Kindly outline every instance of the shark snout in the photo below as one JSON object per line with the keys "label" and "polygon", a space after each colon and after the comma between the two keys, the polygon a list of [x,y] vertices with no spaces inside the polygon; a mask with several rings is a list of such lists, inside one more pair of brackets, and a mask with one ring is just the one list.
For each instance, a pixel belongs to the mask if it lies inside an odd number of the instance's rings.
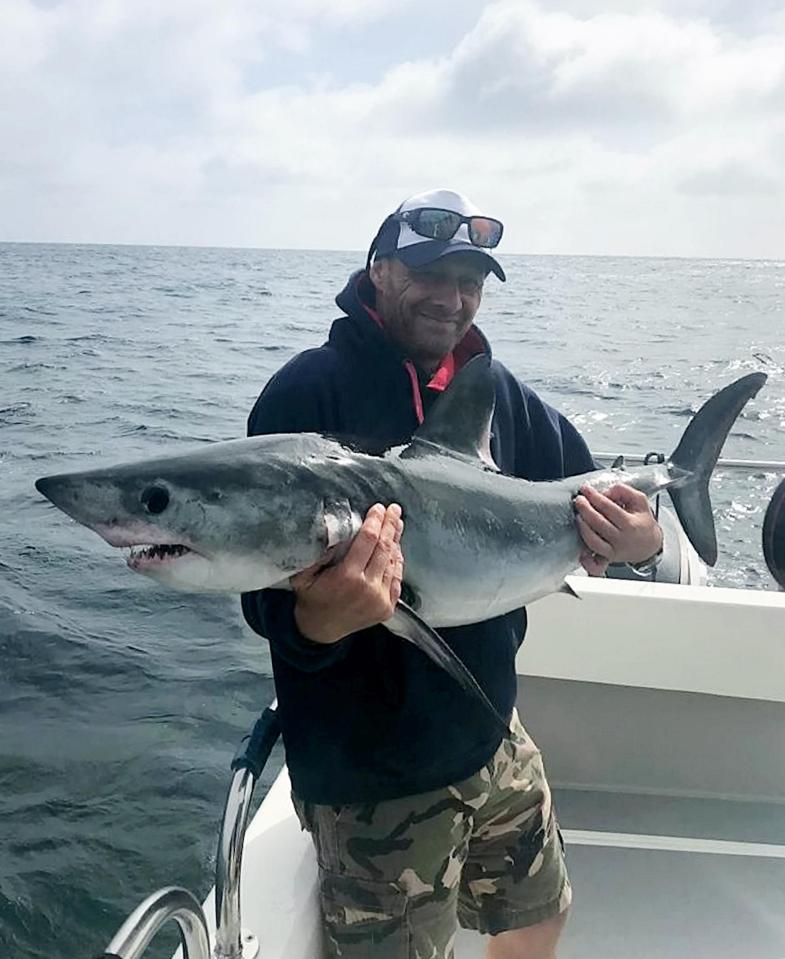
{"label": "shark snout", "polygon": [[71,518],[91,529],[113,547],[127,547],[139,545],[181,545],[191,547],[190,538],[156,523],[170,505],[171,492],[163,482],[155,481],[145,484],[134,498],[138,505],[136,512],[128,511],[120,488],[99,478],[82,474],[60,474],[39,479],[34,483],[37,490]]}
{"label": "shark snout", "polygon": [[116,521],[117,513],[116,496],[107,496],[106,491],[85,479],[83,474],[59,474],[38,479],[35,483],[36,489],[54,505],[74,520],[90,528],[95,528],[97,524],[102,522],[110,526]]}
{"label": "shark snout", "polygon": [[116,522],[118,515],[122,512],[119,508],[119,497],[117,491],[98,482],[88,475],[83,473],[49,475],[35,481],[35,488],[53,504],[76,521],[91,528],[100,522],[109,523]]}
{"label": "shark snout", "polygon": [[56,506],[71,515],[73,510],[77,507],[81,498],[79,486],[74,483],[72,478],[68,473],[40,478],[34,482],[36,489]]}

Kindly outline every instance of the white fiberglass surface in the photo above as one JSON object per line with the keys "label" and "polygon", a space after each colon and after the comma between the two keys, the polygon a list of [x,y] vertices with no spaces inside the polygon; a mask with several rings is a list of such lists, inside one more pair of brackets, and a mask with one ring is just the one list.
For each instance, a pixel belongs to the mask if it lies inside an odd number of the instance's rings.
{"label": "white fiberglass surface", "polygon": [[571,577],[569,583],[581,599],[561,594],[547,597],[528,608],[529,628],[517,662],[519,674],[663,689],[670,689],[781,702],[785,702],[785,671],[780,667],[785,653],[785,593],[642,582],[638,583]]}

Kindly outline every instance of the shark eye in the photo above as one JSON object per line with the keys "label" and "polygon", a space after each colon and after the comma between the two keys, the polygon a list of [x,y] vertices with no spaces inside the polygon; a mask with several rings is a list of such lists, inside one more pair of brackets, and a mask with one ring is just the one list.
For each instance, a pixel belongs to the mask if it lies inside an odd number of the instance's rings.
{"label": "shark eye", "polygon": [[141,495],[141,501],[149,513],[156,514],[162,513],[167,507],[169,503],[169,493],[164,487],[155,485],[145,489]]}

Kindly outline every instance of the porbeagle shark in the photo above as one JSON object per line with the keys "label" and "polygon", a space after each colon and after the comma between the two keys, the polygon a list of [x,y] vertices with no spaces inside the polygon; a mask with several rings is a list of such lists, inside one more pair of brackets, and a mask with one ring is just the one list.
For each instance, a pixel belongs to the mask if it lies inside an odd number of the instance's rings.
{"label": "porbeagle shark", "polygon": [[60,509],[116,547],[130,547],[129,568],[179,589],[201,592],[241,592],[288,585],[289,577],[327,557],[334,561],[344,553],[373,503],[399,503],[405,520],[401,546],[405,561],[403,598],[386,627],[414,643],[493,710],[477,683],[435,629],[491,619],[565,587],[565,576],[577,568],[584,547],[576,528],[573,502],[583,483],[604,492],[620,481],[650,496],[667,488],[688,538],[707,565],[715,564],[718,546],[707,485],[725,440],[740,411],[765,383],[765,373],[751,373],[713,395],[693,417],[673,454],[665,462],[627,470],[620,461],[608,468],[549,482],[532,482],[500,473],[491,457],[489,441],[495,389],[487,357],[476,357],[459,372],[408,445],[376,457],[354,450],[337,439],[313,434],[277,434],[211,444],[191,452],[113,467],[44,477],[36,482],[37,489]]}

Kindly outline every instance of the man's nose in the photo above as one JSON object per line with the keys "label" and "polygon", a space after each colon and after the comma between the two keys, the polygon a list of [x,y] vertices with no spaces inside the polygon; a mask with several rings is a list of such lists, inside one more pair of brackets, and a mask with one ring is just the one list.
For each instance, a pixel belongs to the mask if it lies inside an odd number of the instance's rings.
{"label": "man's nose", "polygon": [[462,301],[460,289],[457,279],[447,276],[445,277],[440,277],[432,292],[432,301],[450,312],[457,312],[462,309]]}

